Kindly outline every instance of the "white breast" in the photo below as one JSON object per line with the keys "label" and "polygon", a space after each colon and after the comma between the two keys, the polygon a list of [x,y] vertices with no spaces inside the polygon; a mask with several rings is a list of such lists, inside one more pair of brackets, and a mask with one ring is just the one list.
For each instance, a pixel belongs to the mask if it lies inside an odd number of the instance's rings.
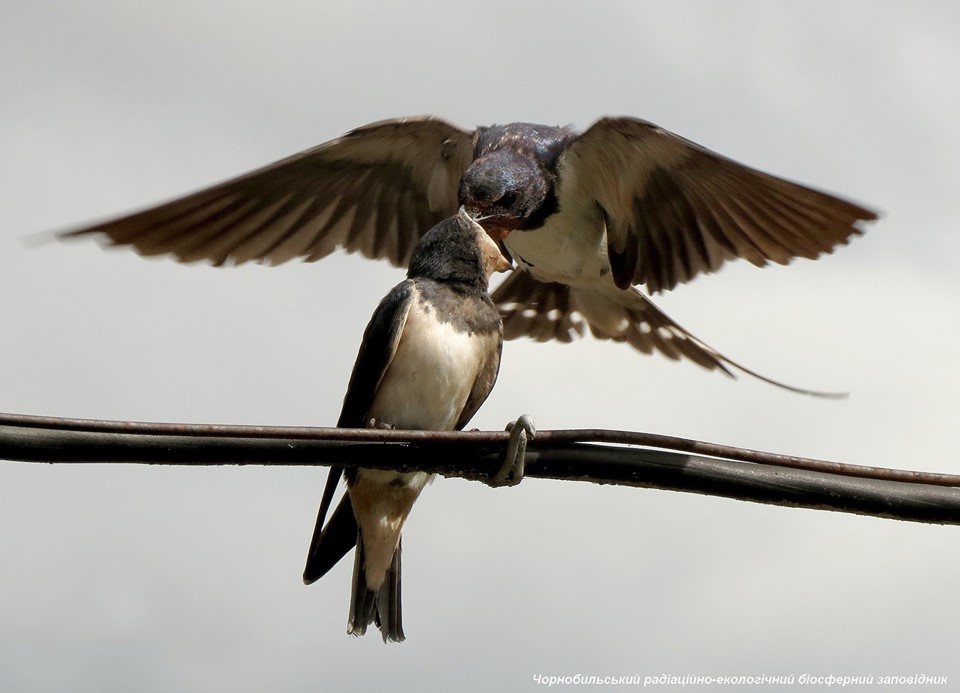
{"label": "white breast", "polygon": [[451,324],[436,321],[429,306],[418,301],[411,309],[394,357],[385,374],[368,415],[379,423],[387,423],[398,429],[452,430],[455,426],[479,372],[493,351],[496,335],[480,336],[457,331]]}
{"label": "white breast", "polygon": [[588,206],[578,204],[583,196],[576,194],[576,181],[570,181],[558,191],[559,212],[549,217],[543,227],[529,231],[512,231],[504,242],[516,261],[521,264],[538,280],[564,283],[573,286],[593,286],[609,272],[609,265],[604,224],[598,209],[591,199]]}

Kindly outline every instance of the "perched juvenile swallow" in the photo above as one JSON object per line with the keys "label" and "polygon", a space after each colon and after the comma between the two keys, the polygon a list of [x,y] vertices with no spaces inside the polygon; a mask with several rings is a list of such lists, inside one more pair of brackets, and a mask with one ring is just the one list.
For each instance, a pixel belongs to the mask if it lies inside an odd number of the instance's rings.
{"label": "perched juvenile swallow", "polygon": [[[487,291],[491,274],[509,269],[510,264],[484,229],[462,211],[429,230],[414,247],[406,280],[395,287],[380,303],[365,331],[337,426],[355,428],[378,426],[410,430],[461,430],[489,395],[498,375],[502,342],[501,318]],[[384,640],[403,641],[400,595],[400,549],[402,528],[411,506],[432,476],[422,472],[404,473],[371,469],[343,469],[335,466],[329,472],[303,576],[308,585],[323,575],[357,544],[348,633],[362,636],[370,622],[376,622]],[[347,492],[325,527],[325,518],[341,474],[346,478]]]}
{"label": "perched juvenile swallow", "polygon": [[644,285],[649,292],[668,290],[739,256],[756,265],[788,263],[794,257],[816,258],[861,232],[860,223],[875,220],[877,214],[858,205],[736,163],[650,123],[627,117],[605,117],[581,133],[572,128],[516,123],[466,131],[430,117],[384,121],[359,128],[342,137],[240,177],[159,206],[67,234],[103,233],[115,244],[130,244],[145,256],[171,253],[184,262],[206,260],[218,265],[256,260],[276,264],[298,257],[314,262],[340,247],[405,267],[420,234],[462,206],[505,246],[518,268],[492,295],[504,319],[504,337],[570,341],[588,328],[595,337],[624,342],[643,352],[660,351],[672,359],[687,358],[707,368],[727,372],[732,367],[767,380],[709,347],[661,312],[635,285]]}

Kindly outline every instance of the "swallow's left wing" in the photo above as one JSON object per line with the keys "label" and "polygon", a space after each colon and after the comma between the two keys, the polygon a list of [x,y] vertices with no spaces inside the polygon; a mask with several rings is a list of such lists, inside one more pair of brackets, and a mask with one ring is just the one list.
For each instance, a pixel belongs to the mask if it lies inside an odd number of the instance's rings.
{"label": "swallow's left wing", "polygon": [[859,222],[877,219],[876,213],[856,204],[739,164],[648,122],[624,117],[600,119],[569,146],[560,164],[560,180],[574,181],[576,189],[567,192],[582,200],[596,201],[606,226],[609,259],[616,284],[621,288],[643,283],[652,292],[669,289],[702,273],[716,271],[726,260],[741,257],[760,267],[768,262],[785,264],[795,257],[817,258],[860,232]]}

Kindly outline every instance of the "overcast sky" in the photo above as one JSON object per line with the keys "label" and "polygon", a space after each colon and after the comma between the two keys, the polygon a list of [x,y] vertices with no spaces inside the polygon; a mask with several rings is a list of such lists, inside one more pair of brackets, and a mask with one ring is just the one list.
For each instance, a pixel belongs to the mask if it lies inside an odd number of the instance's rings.
{"label": "overcast sky", "polygon": [[[137,420],[333,426],[364,326],[377,302],[403,275],[393,267],[341,254],[315,264],[215,269],[104,251],[92,242],[27,245],[24,236],[75,226],[185,193],[336,137],[354,126],[389,117],[431,113],[466,127],[517,120],[586,126],[605,113],[640,116],[742,162],[863,202],[885,215],[864,237],[820,260],[760,270],[740,262],[657,299],[670,316],[723,353],[769,376],[803,387],[851,391],[848,401],[821,401],[587,339],[570,346],[507,342],[498,386],[472,424],[490,430],[528,412],[540,428],[601,427],[649,431],[851,463],[959,473],[955,442],[960,384],[960,238],[953,227],[960,216],[960,5],[952,2],[583,2],[381,3],[59,2],[6,3],[0,16],[0,412]],[[308,588],[299,581],[325,472],[306,468],[169,468],[0,464],[0,691],[526,690],[536,675],[788,674],[930,674],[960,679],[956,653],[960,574],[959,529],[757,505],[696,495],[532,480],[505,491],[443,478],[427,489],[411,516],[404,539],[405,644],[384,646],[375,633],[358,640],[345,635],[351,561]]]}

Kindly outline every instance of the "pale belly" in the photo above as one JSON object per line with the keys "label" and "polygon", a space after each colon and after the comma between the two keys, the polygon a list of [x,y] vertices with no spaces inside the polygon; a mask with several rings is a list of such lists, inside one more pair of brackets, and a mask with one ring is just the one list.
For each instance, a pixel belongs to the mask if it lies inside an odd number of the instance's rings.
{"label": "pale belly", "polygon": [[396,353],[381,382],[369,414],[378,424],[386,424],[398,429],[429,430],[452,430],[455,426],[486,358],[492,352],[490,340],[496,340],[496,334],[482,337],[455,330],[451,325],[437,322],[427,317],[421,310],[413,309],[410,314]]}
{"label": "pale belly", "polygon": [[578,210],[568,209],[563,213],[555,214],[539,229],[528,231],[513,231],[504,241],[516,262],[539,280],[559,282],[574,286],[594,286],[609,274],[609,263],[606,245],[605,230],[599,213],[594,210]]}

